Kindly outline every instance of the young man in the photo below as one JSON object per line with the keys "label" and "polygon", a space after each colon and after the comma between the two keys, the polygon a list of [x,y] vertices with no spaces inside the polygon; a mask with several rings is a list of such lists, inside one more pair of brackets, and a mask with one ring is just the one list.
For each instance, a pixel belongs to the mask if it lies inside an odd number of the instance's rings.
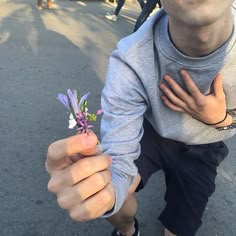
{"label": "young man", "polygon": [[[39,10],[43,9],[43,0],[37,0],[37,7]],[[52,5],[52,0],[47,0],[46,4],[46,8],[51,9],[53,4]]]}
{"label": "young man", "polygon": [[[161,168],[165,172],[166,182],[165,207],[159,218],[165,228],[165,235],[194,236],[201,223],[201,219],[209,198],[215,190],[215,181],[217,165],[226,157],[228,150],[222,141],[235,135],[236,119],[234,112],[236,105],[235,57],[236,57],[235,41],[233,0],[162,0],[163,8],[141,26],[137,32],[120,41],[116,50],[111,54],[106,83],[102,95],[102,108],[104,113],[101,124],[101,131],[103,154],[96,153],[96,138],[95,134],[79,135],[55,142],[49,147],[46,168],[51,176],[48,186],[49,190],[57,195],[59,206],[68,210],[73,219],[79,221],[89,220],[101,216],[106,217],[116,227],[111,235],[139,235],[137,218],[135,219],[137,204],[133,193],[144,187],[150,176]],[[76,153],[91,156],[74,162]]]}

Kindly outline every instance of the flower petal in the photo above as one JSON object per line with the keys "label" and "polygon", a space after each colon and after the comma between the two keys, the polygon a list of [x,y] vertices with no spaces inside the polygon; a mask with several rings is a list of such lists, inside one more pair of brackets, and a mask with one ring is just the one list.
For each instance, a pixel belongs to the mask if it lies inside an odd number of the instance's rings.
{"label": "flower petal", "polygon": [[91,92],[89,92],[87,93],[81,97],[80,101],[79,102],[79,106],[78,104],[79,109],[80,109],[84,101],[86,101]]}
{"label": "flower petal", "polygon": [[78,104],[77,96],[77,94],[75,98],[75,94],[69,89],[67,91],[67,95],[68,95],[70,102],[69,100],[72,110],[73,108],[73,110],[76,115],[79,111]]}
{"label": "flower petal", "polygon": [[68,98],[67,96],[61,93],[59,93],[57,97],[58,101],[59,100],[69,111],[70,109]]}
{"label": "flower petal", "polygon": [[73,93],[75,98],[78,104],[77,92],[74,88]]}

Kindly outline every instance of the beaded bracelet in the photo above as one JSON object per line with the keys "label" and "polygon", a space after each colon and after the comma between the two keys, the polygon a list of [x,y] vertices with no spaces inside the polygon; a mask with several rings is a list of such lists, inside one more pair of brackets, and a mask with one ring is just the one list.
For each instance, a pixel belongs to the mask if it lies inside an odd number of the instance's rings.
{"label": "beaded bracelet", "polygon": [[232,125],[221,127],[216,128],[218,131],[227,130],[236,128],[236,124]]}
{"label": "beaded bracelet", "polygon": [[227,130],[236,128],[236,122],[235,109],[231,110],[228,109],[227,111],[227,115],[228,113],[231,117],[232,115],[233,122],[232,120],[232,124],[227,126],[221,127],[219,127],[215,128],[219,131]]}

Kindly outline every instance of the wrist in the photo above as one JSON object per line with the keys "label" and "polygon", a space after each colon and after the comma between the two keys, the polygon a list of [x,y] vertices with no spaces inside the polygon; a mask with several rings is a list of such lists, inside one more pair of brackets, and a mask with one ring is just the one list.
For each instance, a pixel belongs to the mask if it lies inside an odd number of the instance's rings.
{"label": "wrist", "polygon": [[223,123],[226,123],[226,119],[228,124],[228,119],[230,119],[228,116],[229,114],[226,109],[225,114],[225,115],[223,119],[215,123],[207,123],[194,117],[192,117],[198,120],[204,124],[215,128],[220,127],[221,127]]}
{"label": "wrist", "polygon": [[227,113],[226,119],[222,122],[218,124],[213,126],[215,128],[223,127],[226,126],[230,126],[231,125],[233,121],[233,117],[229,114]]}

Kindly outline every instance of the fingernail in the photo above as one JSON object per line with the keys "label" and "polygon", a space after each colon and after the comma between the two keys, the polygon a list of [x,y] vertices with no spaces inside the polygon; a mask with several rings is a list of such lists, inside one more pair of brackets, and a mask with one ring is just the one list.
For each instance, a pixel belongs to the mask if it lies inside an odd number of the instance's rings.
{"label": "fingernail", "polygon": [[170,76],[166,74],[164,77],[164,80],[168,82],[170,78]]}

